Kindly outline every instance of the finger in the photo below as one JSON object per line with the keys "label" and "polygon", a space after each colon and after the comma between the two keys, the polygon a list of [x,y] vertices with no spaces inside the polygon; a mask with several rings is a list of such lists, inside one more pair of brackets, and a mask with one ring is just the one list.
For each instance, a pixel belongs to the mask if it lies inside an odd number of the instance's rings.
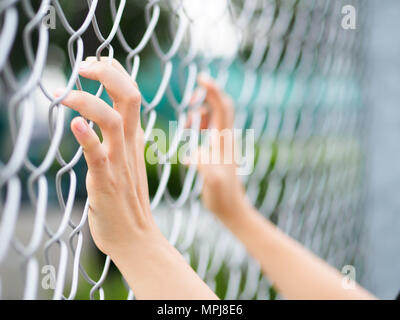
{"label": "finger", "polygon": [[202,168],[203,168],[207,165],[208,161],[206,161],[208,154],[207,148],[203,146],[199,146],[199,147],[191,152],[190,155],[184,157],[182,160],[183,165],[188,166],[194,165],[197,169]]}
{"label": "finger", "polygon": [[81,63],[79,74],[89,79],[100,81],[104,86],[109,94],[115,105],[116,110],[121,113],[124,123],[124,129],[128,138],[133,137],[139,124],[141,97],[139,90],[133,84],[128,74],[120,72],[106,61],[86,61]]}
{"label": "finger", "polygon": [[204,98],[205,92],[203,88],[196,88],[193,93],[189,102],[189,106],[194,107],[195,107],[201,103]]}
{"label": "finger", "polygon": [[136,180],[136,184],[138,191],[137,191],[139,199],[143,207],[149,207],[150,203],[148,191],[148,183],[147,179],[145,159],[144,152],[145,148],[144,147],[144,133],[142,129],[137,131],[136,144],[136,148],[137,152],[135,152],[133,157],[134,163],[132,163],[132,167],[134,168]]}
{"label": "finger", "polygon": [[203,179],[206,182],[208,182],[210,178],[216,174],[216,166],[211,164],[211,156],[209,149],[202,146],[196,150],[196,151],[192,157],[187,160],[187,165],[195,165],[199,174]]}
{"label": "finger", "polygon": [[199,112],[200,120],[200,129],[207,129],[209,124],[209,110],[205,106],[201,106],[198,110],[194,111],[193,110],[189,111],[187,121],[185,125],[185,128],[192,128],[193,118],[196,112]]}
{"label": "finger", "polygon": [[198,77],[198,83],[206,89],[207,93],[205,98],[205,102],[207,102],[211,109],[212,113],[212,121],[216,128],[220,130],[227,128],[231,128],[233,125],[233,107],[230,101],[219,87],[215,81],[206,75],[203,74]]}
{"label": "finger", "polygon": [[187,120],[185,124],[185,129],[190,128],[192,124],[192,120],[193,112],[191,111],[188,112]]}
{"label": "finger", "polygon": [[234,131],[230,129],[215,130],[211,130],[209,137],[210,141],[209,146],[214,159],[220,163],[228,164],[232,164],[234,160]]}
{"label": "finger", "polygon": [[202,91],[201,88],[197,88],[193,93],[191,97],[189,102],[189,106],[188,111],[189,109],[187,120],[185,126],[185,128],[190,128],[192,125],[192,119],[194,114],[197,110],[194,109],[203,101],[198,100],[201,98]]}
{"label": "finger", "polygon": [[[129,73],[127,71],[118,60],[114,59],[111,60],[111,65],[116,68],[116,69],[122,73],[127,75],[130,77]],[[98,61],[97,58],[98,57],[92,56],[85,58],[85,61],[91,62],[96,61]],[[110,59],[109,57],[103,56],[101,58],[100,56],[100,61],[102,61],[108,63],[109,63]],[[132,82],[135,87],[138,88],[138,86],[137,82],[132,79],[131,80]]]}
{"label": "finger", "polygon": [[78,142],[82,147],[87,164],[92,176],[96,179],[97,178],[102,178],[105,176],[104,174],[108,165],[108,160],[106,156],[106,153],[97,135],[94,131],[82,117],[77,117],[72,120],[71,125],[71,129],[74,135]]}
{"label": "finger", "polygon": [[[121,117],[118,112],[113,109],[101,99],[85,91],[72,90],[62,102],[65,105],[78,112],[86,118],[95,122],[100,128],[106,144],[109,147],[110,151],[120,157],[124,150],[124,136]],[[58,89],[54,94],[58,96],[62,95],[64,89]]]}
{"label": "finger", "polygon": [[201,120],[200,125],[200,129],[205,129],[209,128],[210,113],[208,109],[204,106],[200,108],[200,114]]}

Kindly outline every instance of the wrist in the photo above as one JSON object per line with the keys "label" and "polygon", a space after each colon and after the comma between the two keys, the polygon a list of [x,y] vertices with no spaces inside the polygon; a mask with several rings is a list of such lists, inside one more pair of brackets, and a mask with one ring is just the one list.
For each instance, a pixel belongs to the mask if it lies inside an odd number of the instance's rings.
{"label": "wrist", "polygon": [[145,242],[138,241],[132,244],[130,250],[125,251],[125,253],[111,258],[135,294],[137,299],[215,299],[216,297],[213,293],[197,275],[179,252],[169,243],[165,237],[157,235]]}
{"label": "wrist", "polygon": [[150,227],[145,230],[141,230],[138,232],[131,232],[136,236],[132,236],[127,242],[120,245],[112,250],[109,254],[110,258],[116,263],[120,263],[124,264],[126,260],[136,257],[135,259],[139,259],[150,252],[157,252],[165,249],[170,246],[167,240],[163,235],[156,225],[150,228]]}
{"label": "wrist", "polygon": [[243,228],[248,222],[253,211],[255,210],[252,205],[250,201],[244,193],[243,196],[240,196],[233,198],[233,204],[231,208],[230,212],[226,213],[226,218],[223,222],[233,233],[239,228]]}
{"label": "wrist", "polygon": [[136,237],[130,243],[120,247],[118,250],[114,250],[110,255],[111,260],[114,262],[125,278],[133,278],[135,282],[139,281],[138,279],[145,275],[151,268],[160,264],[159,262],[161,257],[170,256],[175,249],[161,233],[161,231],[159,232],[149,233],[140,238]]}

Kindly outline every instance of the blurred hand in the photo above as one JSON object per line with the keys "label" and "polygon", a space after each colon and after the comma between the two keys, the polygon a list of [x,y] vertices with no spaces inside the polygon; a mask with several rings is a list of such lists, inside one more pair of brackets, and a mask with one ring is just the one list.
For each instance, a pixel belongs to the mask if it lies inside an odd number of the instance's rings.
{"label": "blurred hand", "polygon": [[241,209],[246,203],[246,198],[244,188],[236,172],[237,167],[235,161],[235,145],[233,132],[234,110],[232,99],[224,93],[212,79],[202,74],[198,79],[198,83],[207,90],[204,105],[200,107],[200,112],[202,117],[201,124],[201,129],[208,128],[210,133],[209,146],[203,146],[199,148],[195,156],[191,161],[197,163],[198,171],[204,181],[202,192],[202,200],[206,208],[215,213],[227,226],[236,216],[242,214]]}
{"label": "blurred hand", "polygon": [[[92,57],[81,63],[80,75],[86,78],[99,81],[103,84],[114,103],[114,109],[102,100],[91,94],[83,91],[72,91],[61,103],[77,111],[86,118],[95,122],[100,128],[103,138],[102,143],[95,132],[82,117],[75,118],[71,123],[71,129],[78,142],[83,148],[84,156],[88,166],[86,181],[89,203],[89,211],[88,216],[90,231],[97,247],[104,253],[112,257],[123,254],[128,250],[132,250],[134,244],[160,238],[161,234],[154,222],[150,209],[146,171],[144,159],[144,137],[140,122],[140,112],[141,96],[136,84],[125,70],[115,59],[110,65],[104,57],[100,62]],[[57,90],[55,96],[60,96],[64,90]]]}

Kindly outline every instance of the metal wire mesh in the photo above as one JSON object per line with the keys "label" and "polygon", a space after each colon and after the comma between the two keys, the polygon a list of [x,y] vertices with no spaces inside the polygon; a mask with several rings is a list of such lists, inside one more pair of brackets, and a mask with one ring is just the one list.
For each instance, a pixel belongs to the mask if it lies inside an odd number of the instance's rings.
{"label": "metal wire mesh", "polygon": [[[156,61],[150,70],[160,75],[156,90],[142,99],[142,116],[148,145],[158,148],[149,137],[158,118],[161,104],[168,105],[174,111],[166,116],[179,122],[165,160],[157,166],[156,175],[149,177],[157,189],[152,193],[151,206],[158,223],[168,238],[185,256],[199,275],[224,299],[266,299],[275,297],[268,280],[262,277],[258,264],[248,257],[245,250],[201,205],[198,198],[201,185],[194,168],[178,168],[178,175],[168,161],[178,149],[197,75],[201,71],[210,72],[236,101],[236,127],[254,129],[256,140],[254,171],[244,178],[248,195],[258,209],[276,224],[336,267],[357,263],[362,225],[362,118],[363,114],[362,87],[364,57],[361,32],[365,2],[351,1],[358,10],[358,31],[344,30],[341,26],[341,8],[350,1],[303,0],[270,0],[201,2],[201,15],[186,1],[146,1],[131,8],[126,0],[109,0],[109,7],[97,0],[88,0],[82,9],[84,20],[72,25],[65,9],[73,3],[59,0],[43,0],[36,3],[29,0],[3,0],[0,4],[0,77],[2,141],[3,152],[0,173],[1,201],[0,248],[0,297],[10,297],[9,273],[17,269],[19,286],[14,297],[33,299],[44,296],[56,299],[75,299],[82,285],[91,287],[88,298],[108,298],[104,283],[109,275],[110,259],[106,257],[100,274],[92,275],[83,261],[89,250],[84,244],[91,241],[86,227],[88,204],[82,207],[76,196],[85,175],[76,167],[82,156],[80,147],[71,151],[71,141],[65,138],[70,116],[66,108],[59,103],[64,97],[55,99],[52,94],[51,67],[52,31],[43,21],[52,5],[56,13],[57,30],[68,36],[63,48],[68,53],[70,73],[63,72],[67,89],[85,89],[77,72],[86,48],[85,36],[91,29],[99,43],[96,56],[125,57],[123,63],[142,89],[141,77],[144,67],[141,59],[145,52]],[[49,296],[41,287],[43,265],[56,265],[56,283]],[[143,20],[143,32],[137,42],[129,42],[129,34],[136,32],[120,21],[139,17]],[[158,27],[164,18],[168,23],[168,37],[161,37]],[[37,138],[47,120],[49,132],[47,143]],[[104,16],[112,20],[112,29],[105,31]],[[23,67],[12,61],[17,57],[26,62]],[[171,181],[179,186],[177,192],[171,192]],[[126,297],[131,300],[135,294],[126,288]],[[97,96],[102,95],[102,86],[97,86]],[[34,161],[30,156],[41,149]],[[211,18],[201,19],[211,13]]]}

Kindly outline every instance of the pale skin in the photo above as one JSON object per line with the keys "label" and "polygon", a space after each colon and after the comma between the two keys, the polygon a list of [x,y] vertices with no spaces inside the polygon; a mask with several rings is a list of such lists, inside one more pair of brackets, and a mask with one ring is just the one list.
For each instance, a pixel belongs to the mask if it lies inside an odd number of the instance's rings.
{"label": "pale skin", "polygon": [[[125,278],[138,299],[217,299],[216,295],[197,275],[182,256],[165,238],[154,221],[150,208],[144,153],[144,136],[140,121],[141,96],[137,85],[117,61],[109,64],[105,58],[97,62],[95,58],[89,58],[81,64],[80,76],[99,81],[103,84],[113,102],[113,109],[98,97],[82,91],[73,91],[63,100],[63,104],[79,112],[85,118],[77,117],[71,123],[71,129],[76,139],[83,149],[88,168],[86,184],[90,206],[88,216],[90,231],[97,247],[104,253],[110,256]],[[358,285],[353,289],[343,289],[340,273],[282,232],[260,214],[248,201],[243,187],[236,173],[236,164],[223,164],[223,151],[234,152],[234,141],[225,141],[220,145],[221,163],[209,164],[197,160],[198,170],[204,181],[202,193],[203,204],[221,220],[243,243],[254,258],[259,261],[264,273],[274,284],[285,298],[292,299],[375,299],[372,295]],[[234,115],[233,103],[229,97],[219,89],[215,82],[204,76],[198,78],[198,83],[207,90],[205,104],[202,108],[202,128],[211,126],[219,131],[232,130]],[[103,137],[102,142],[84,118],[91,120],[99,126]],[[197,151],[198,159],[210,150],[202,148]],[[211,147],[216,141],[216,137],[211,138]],[[64,90],[58,90],[55,95],[60,96]]]}

